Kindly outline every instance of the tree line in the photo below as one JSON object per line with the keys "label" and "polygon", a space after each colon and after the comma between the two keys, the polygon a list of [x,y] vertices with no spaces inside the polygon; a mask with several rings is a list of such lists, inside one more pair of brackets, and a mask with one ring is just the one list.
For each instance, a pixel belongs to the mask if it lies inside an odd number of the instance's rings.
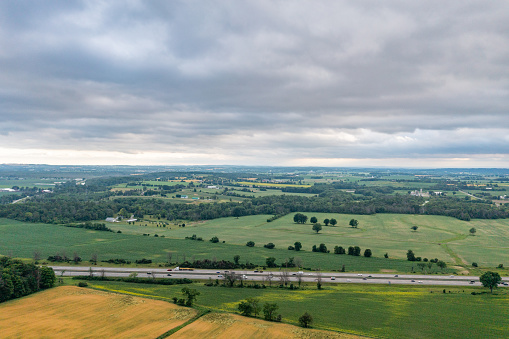
{"label": "tree line", "polygon": [[36,292],[40,290],[49,288],[54,286],[56,279],[53,269],[45,266],[39,267],[34,264],[26,264],[21,261],[4,256],[0,258],[0,302],[21,297]]}
{"label": "tree line", "polygon": [[306,212],[368,215],[378,213],[423,214],[451,216],[463,220],[469,220],[473,218],[488,219],[509,218],[509,205],[497,206],[481,202],[467,201],[452,197],[433,198],[424,206],[424,198],[402,195],[390,195],[361,200],[348,193],[339,191],[333,192],[326,191],[314,197],[292,196],[269,196],[253,198],[240,203],[232,202],[197,204],[186,204],[174,203],[159,199],[151,199],[134,197],[110,199],[109,194],[67,195],[36,196],[23,203],[0,205],[0,217],[32,222],[55,223],[59,224],[64,223],[82,222],[105,219],[114,215],[122,209],[140,219],[145,215],[154,215],[167,220],[207,220],[225,217],[236,217],[265,214],[274,215],[282,215],[295,212]]}

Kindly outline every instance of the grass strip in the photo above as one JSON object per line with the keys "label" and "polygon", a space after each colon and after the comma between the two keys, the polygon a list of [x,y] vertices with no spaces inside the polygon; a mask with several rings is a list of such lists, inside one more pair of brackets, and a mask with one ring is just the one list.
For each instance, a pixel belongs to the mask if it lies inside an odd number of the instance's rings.
{"label": "grass strip", "polygon": [[194,317],[187,321],[181,325],[174,328],[164,333],[156,338],[157,339],[163,339],[168,337],[181,329],[197,320],[201,317],[211,312],[210,310],[206,310],[202,311]]}

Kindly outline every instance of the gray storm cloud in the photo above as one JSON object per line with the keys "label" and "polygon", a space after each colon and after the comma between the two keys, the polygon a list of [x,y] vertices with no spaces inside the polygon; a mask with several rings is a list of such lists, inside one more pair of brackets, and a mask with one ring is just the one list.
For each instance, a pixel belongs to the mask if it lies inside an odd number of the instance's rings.
{"label": "gray storm cloud", "polygon": [[[206,163],[213,158],[193,159],[210,153],[222,161],[240,159],[248,164],[299,164],[299,159],[338,159],[333,165],[341,165],[341,159],[401,159],[400,166],[415,158],[443,159],[462,158],[480,159],[471,165],[508,166],[509,96],[509,4],[502,2],[468,1],[383,1],[350,2],[344,1],[220,1],[212,3],[204,1],[175,2],[157,1],[64,1],[58,2],[8,1],[0,3],[0,154],[5,160],[16,150],[34,149],[139,154],[154,152],[161,155],[160,163],[172,162],[171,154],[179,154],[183,162]],[[505,161],[493,163],[485,161],[496,157]]]}

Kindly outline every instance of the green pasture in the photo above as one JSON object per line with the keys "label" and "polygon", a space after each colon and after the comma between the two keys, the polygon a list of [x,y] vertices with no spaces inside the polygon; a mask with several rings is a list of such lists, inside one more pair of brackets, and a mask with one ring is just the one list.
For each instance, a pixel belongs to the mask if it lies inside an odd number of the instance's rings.
{"label": "green pasture", "polygon": [[[262,305],[267,302],[279,304],[278,313],[282,315],[283,322],[294,324],[298,324],[298,318],[305,312],[309,312],[314,318],[314,328],[345,332],[372,337],[388,338],[509,338],[509,293],[501,289],[497,295],[484,294],[471,296],[471,292],[481,292],[486,290],[479,287],[446,288],[446,293],[439,287],[382,285],[367,285],[345,284],[327,286],[322,290],[316,290],[312,285],[300,290],[291,290],[276,288],[259,289],[245,288],[207,287],[201,284],[196,283],[187,287],[196,289],[201,292],[195,304],[217,311],[238,312],[237,306],[240,301],[250,297],[259,298]],[[181,286],[150,286],[139,284],[116,282],[88,281],[92,288],[168,300],[175,296],[180,296]]]}
{"label": "green pasture", "polygon": [[40,252],[43,259],[51,255],[64,253],[71,258],[75,252],[87,262],[95,252],[100,260],[119,258],[127,259],[132,261],[143,258],[151,259],[157,264],[164,264],[168,259],[168,252],[172,255],[171,262],[199,259],[212,259],[233,261],[234,255],[241,255],[240,263],[248,261],[263,266],[267,257],[276,257],[276,264],[281,264],[291,257],[299,258],[302,262],[303,267],[320,268],[324,270],[340,270],[344,264],[347,271],[377,272],[381,271],[410,272],[413,264],[405,260],[378,258],[369,258],[304,251],[290,251],[286,249],[265,249],[259,245],[251,248],[244,245],[237,245],[227,242],[212,244],[207,238],[203,241],[154,237],[154,234],[162,235],[164,232],[161,228],[136,226],[150,235],[104,232],[64,227],[59,225],[26,223],[4,219],[0,219],[0,254],[23,258],[32,258],[34,251]]}
{"label": "green pasture", "polygon": [[[304,250],[310,251],[312,246],[324,243],[332,253],[334,246],[359,246],[363,250],[370,247],[375,257],[381,257],[387,252],[391,258],[406,259],[406,251],[411,248],[417,256],[440,259],[450,263],[470,265],[473,261],[482,266],[492,267],[501,263],[509,267],[509,219],[490,220],[478,219],[467,222],[450,217],[440,216],[394,214],[358,215],[315,213],[305,213],[310,218],[314,216],[322,223],[325,218],[335,218],[338,222],[337,227],[323,226],[318,234],[312,230],[312,226],[309,222],[305,224],[297,224],[293,222],[293,213],[271,222],[266,222],[270,215],[247,216],[239,218],[230,217],[189,224],[185,227],[158,228],[153,224],[148,224],[151,231],[167,237],[181,239],[194,234],[207,240],[215,236],[229,244],[243,245],[248,241],[254,241],[258,247],[271,242],[278,248],[284,249],[300,240]],[[127,233],[147,233],[147,227],[137,225],[116,224],[111,227]],[[359,228],[351,228],[348,224],[351,218],[359,221]],[[471,227],[476,228],[477,232],[475,236],[468,235]],[[418,226],[417,231],[412,231],[411,226]]]}

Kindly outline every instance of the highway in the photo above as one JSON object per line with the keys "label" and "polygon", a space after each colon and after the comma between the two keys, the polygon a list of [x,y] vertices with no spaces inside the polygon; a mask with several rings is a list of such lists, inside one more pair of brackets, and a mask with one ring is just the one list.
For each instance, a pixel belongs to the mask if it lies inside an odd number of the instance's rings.
{"label": "highway", "polygon": [[[473,276],[439,275],[412,275],[355,273],[305,272],[299,276],[302,282],[317,282],[321,277],[322,283],[352,283],[385,284],[422,285],[445,286],[483,286],[479,281],[479,277]],[[206,270],[180,271],[168,271],[162,268],[134,268],[112,267],[88,267],[66,266],[49,266],[53,268],[57,276],[72,276],[87,275],[111,277],[127,277],[134,272],[140,277],[175,278],[186,278],[195,280],[222,279],[227,271],[223,270]],[[279,283],[282,279],[282,272],[276,271],[257,272],[246,270],[232,270],[237,274],[241,276],[245,282],[254,281],[265,281],[267,285],[270,279],[273,284]],[[298,283],[299,277],[297,272],[289,272],[286,279],[291,283]],[[503,284],[498,287],[509,287],[509,277],[502,277]]]}

